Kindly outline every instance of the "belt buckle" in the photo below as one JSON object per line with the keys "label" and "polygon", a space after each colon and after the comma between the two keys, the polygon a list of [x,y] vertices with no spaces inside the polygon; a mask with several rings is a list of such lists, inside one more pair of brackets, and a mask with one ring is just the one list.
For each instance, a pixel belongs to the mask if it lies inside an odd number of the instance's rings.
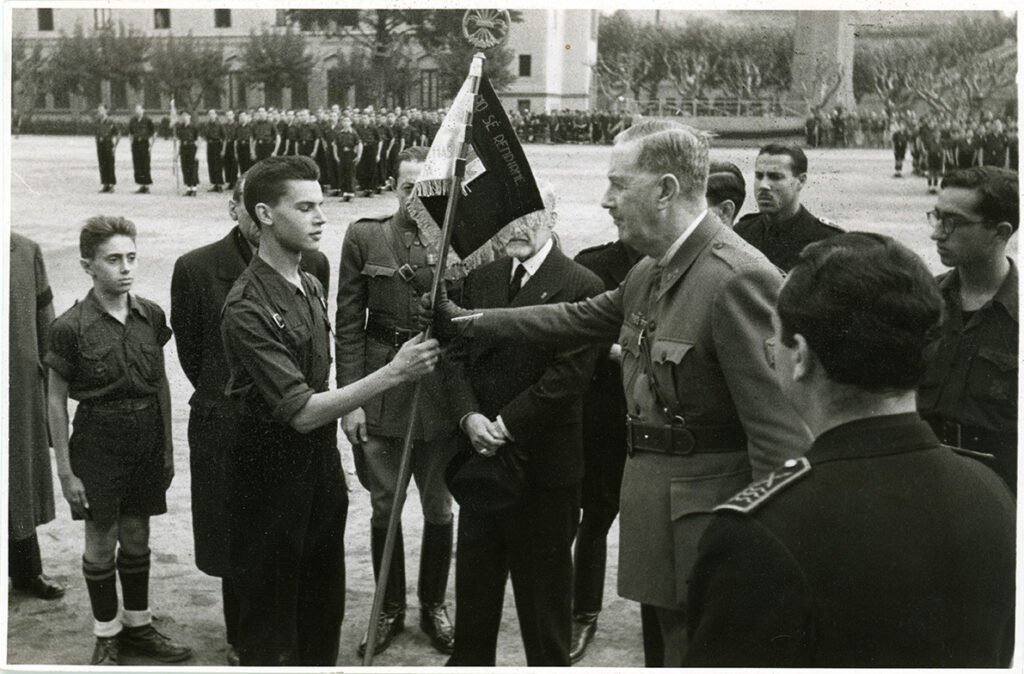
{"label": "belt buckle", "polygon": [[697,444],[696,439],[690,431],[686,427],[672,425],[670,428],[670,440],[673,453],[678,455],[687,456],[693,453]]}
{"label": "belt buckle", "polygon": [[407,263],[401,266],[397,271],[398,275],[407,283],[411,283],[415,276],[415,272],[411,266]]}

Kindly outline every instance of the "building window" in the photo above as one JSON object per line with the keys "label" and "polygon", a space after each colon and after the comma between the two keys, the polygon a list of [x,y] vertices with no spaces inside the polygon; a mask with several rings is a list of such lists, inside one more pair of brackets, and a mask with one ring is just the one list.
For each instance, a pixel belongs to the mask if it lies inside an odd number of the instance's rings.
{"label": "building window", "polygon": [[161,95],[159,85],[154,77],[148,76],[144,79],[143,87],[144,107],[151,110],[159,110],[162,106]]}
{"label": "building window", "polygon": [[49,8],[41,8],[37,10],[38,31],[53,31],[54,29],[53,9]]}
{"label": "building window", "polygon": [[58,87],[53,89],[53,107],[56,109],[70,109],[70,94],[67,88],[63,87]]}
{"label": "building window", "polygon": [[287,10],[278,9],[275,13],[275,26],[282,27],[288,25],[287,16]]}
{"label": "building window", "polygon": [[532,59],[531,55],[525,54],[520,54],[518,58],[519,59],[518,74],[521,77],[532,77]]}
{"label": "building window", "polygon": [[264,105],[270,107],[280,108],[282,104],[282,87],[275,85],[268,85],[264,84]]}
{"label": "building window", "polygon": [[517,99],[517,109],[521,112],[529,112],[531,109],[531,99]]}
{"label": "building window", "polygon": [[308,107],[308,82],[305,80],[296,80],[291,85],[291,98],[290,107],[293,109],[300,109]]}
{"label": "building window", "polygon": [[429,70],[420,70],[419,95],[419,108],[432,109],[438,107],[438,77],[436,68]]}
{"label": "building window", "polygon": [[230,28],[232,24],[231,19],[231,9],[214,9],[214,20],[215,28]]}
{"label": "building window", "polygon": [[170,9],[154,9],[154,29],[171,29],[171,24]]}
{"label": "building window", "polygon": [[127,85],[124,80],[112,80],[110,84],[111,110],[123,110],[128,108]]}
{"label": "building window", "polygon": [[232,106],[237,109],[245,109],[248,107],[247,98],[247,86],[244,77],[241,73],[236,72],[229,75],[229,99]]}
{"label": "building window", "polygon": [[93,9],[94,23],[94,27],[96,30],[109,26],[112,22],[111,13],[111,9]]}

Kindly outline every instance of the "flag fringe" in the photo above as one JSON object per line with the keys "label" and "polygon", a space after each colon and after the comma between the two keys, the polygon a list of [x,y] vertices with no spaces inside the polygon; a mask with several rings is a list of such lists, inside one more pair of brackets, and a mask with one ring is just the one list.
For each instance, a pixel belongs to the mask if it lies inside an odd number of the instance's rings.
{"label": "flag fringe", "polygon": [[415,184],[413,195],[419,197],[446,196],[448,191],[451,180],[449,177],[445,179],[431,179],[419,181]]}

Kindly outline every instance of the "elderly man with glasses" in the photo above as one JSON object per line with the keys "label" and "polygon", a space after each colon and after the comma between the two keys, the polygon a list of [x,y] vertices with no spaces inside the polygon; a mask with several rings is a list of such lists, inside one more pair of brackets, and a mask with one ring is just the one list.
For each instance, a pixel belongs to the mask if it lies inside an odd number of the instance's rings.
{"label": "elderly man with glasses", "polygon": [[996,167],[975,167],[946,174],[934,209],[927,214],[941,263],[953,269],[937,278],[944,301],[944,317],[939,334],[927,350],[928,368],[918,393],[919,409],[944,443],[989,455],[990,464],[1016,494],[1018,370],[1018,270],[1005,251],[1019,224],[1018,173]]}

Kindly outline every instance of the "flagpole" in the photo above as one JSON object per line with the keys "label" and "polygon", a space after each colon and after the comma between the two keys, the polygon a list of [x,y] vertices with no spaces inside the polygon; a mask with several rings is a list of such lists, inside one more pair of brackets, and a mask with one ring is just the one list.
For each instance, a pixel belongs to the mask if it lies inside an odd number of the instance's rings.
{"label": "flagpole", "polygon": [[[411,453],[423,380],[419,380],[415,385],[411,402],[409,406],[410,414],[405,433],[394,495],[367,634],[367,644],[363,659],[363,666],[372,666],[377,635],[376,628],[383,606],[397,534],[411,473]],[[466,118],[460,150],[455,156],[452,169],[452,178],[442,230],[439,257],[430,290],[430,307],[434,306],[438,299],[454,228],[455,216],[462,191],[461,181],[465,174],[466,161],[471,142],[472,119],[474,106],[470,105]],[[475,104],[485,56],[479,52],[474,55],[469,74],[472,99]],[[428,326],[425,337],[429,339],[431,330]]]}

